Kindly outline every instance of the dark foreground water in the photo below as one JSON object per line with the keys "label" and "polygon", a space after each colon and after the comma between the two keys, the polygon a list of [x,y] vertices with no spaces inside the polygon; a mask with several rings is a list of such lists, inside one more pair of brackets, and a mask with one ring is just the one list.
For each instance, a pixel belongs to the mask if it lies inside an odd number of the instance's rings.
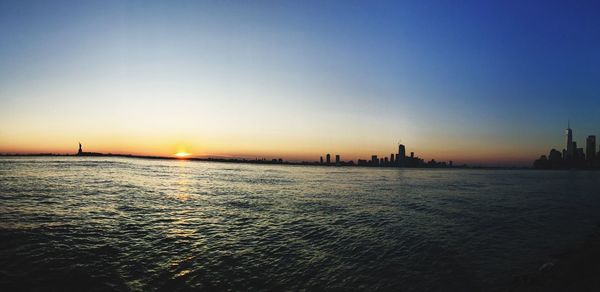
{"label": "dark foreground water", "polygon": [[551,256],[584,241],[600,221],[600,172],[511,170],[439,170],[342,168],[253,165],[110,158],[0,158],[0,284],[4,290],[166,290],[353,290],[452,291],[500,290],[509,287],[514,276],[537,270]]}

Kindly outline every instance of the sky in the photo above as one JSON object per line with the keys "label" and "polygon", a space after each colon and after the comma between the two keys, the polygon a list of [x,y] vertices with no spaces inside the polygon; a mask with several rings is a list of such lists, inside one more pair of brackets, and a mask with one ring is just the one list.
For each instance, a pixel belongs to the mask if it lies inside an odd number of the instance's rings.
{"label": "sky", "polygon": [[325,153],[340,154],[344,160],[396,153],[399,141],[421,158],[484,165],[530,165],[532,160],[554,148],[564,149],[564,131],[570,118],[575,140],[583,146],[586,135],[600,135],[600,1],[72,1],[0,1],[0,153],[75,153],[80,141],[86,151],[170,156],[183,151],[199,156],[283,158],[287,160],[316,160]]}

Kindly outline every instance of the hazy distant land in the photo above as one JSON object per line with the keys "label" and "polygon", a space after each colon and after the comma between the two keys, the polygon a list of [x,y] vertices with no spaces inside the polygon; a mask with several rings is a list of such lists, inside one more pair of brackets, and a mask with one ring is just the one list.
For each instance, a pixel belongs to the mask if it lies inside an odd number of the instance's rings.
{"label": "hazy distant land", "polygon": [[[146,159],[169,160],[180,160],[199,161],[210,162],[233,163],[262,164],[298,165],[311,166],[349,167],[373,167],[373,166],[344,163],[340,164],[331,163],[329,164],[324,163],[322,164],[317,161],[288,161],[280,159],[273,159],[259,158],[255,159],[235,158],[207,157],[203,158],[197,157],[182,157],[160,156],[147,155],[121,154],[90,152],[83,154],[68,154],[46,153],[33,153],[29,154],[23,153],[1,153],[0,157],[31,157],[42,156],[50,157],[54,156],[59,157],[114,157],[133,158]],[[477,169],[532,169],[531,167],[519,166],[510,167],[502,166],[487,166],[463,164],[443,167],[447,169],[462,169],[466,168]],[[439,167],[431,167],[427,165],[412,167],[408,166],[404,167],[398,167],[390,166],[387,168],[441,168]],[[385,168],[388,166],[382,166]]]}

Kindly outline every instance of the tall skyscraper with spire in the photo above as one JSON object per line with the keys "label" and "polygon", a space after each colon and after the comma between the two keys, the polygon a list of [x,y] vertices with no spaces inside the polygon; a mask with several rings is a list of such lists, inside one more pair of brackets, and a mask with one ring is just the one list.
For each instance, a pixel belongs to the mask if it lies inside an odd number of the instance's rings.
{"label": "tall skyscraper with spire", "polygon": [[568,127],[565,132],[566,136],[566,159],[572,159],[574,156],[574,152],[575,150],[573,146],[573,137],[572,139],[573,132],[571,128],[570,127],[570,120],[568,123]]}

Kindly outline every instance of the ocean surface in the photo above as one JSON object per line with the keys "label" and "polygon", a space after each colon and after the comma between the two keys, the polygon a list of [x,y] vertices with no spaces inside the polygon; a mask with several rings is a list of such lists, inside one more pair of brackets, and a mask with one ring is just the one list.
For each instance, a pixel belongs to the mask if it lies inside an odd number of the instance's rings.
{"label": "ocean surface", "polygon": [[350,167],[259,165],[94,157],[0,157],[0,285],[3,291],[24,290],[53,291],[82,290],[157,291],[196,290],[326,290],[475,291],[504,290],[516,277],[536,270],[553,256],[579,245],[597,228],[600,221],[600,172],[572,171],[426,169],[385,169]]}

